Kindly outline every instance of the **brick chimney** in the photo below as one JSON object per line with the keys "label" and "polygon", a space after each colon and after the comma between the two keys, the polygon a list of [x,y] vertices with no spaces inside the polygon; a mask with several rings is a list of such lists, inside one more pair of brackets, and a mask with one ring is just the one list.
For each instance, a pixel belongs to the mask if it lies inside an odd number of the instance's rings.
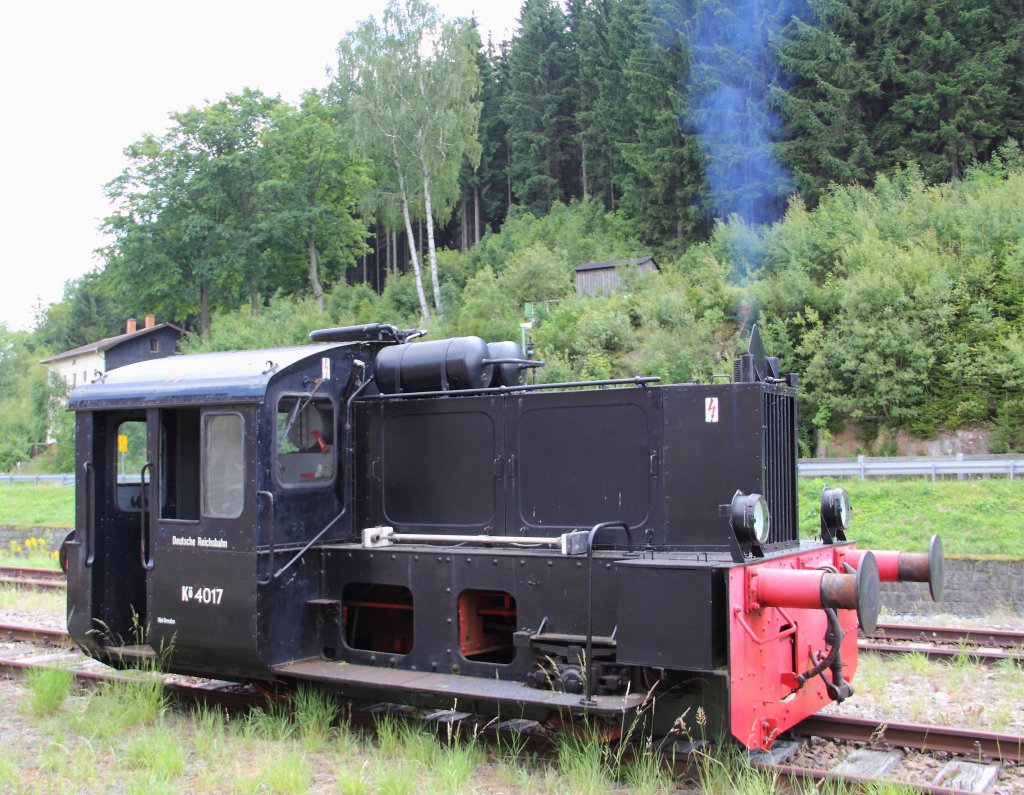
{"label": "brick chimney", "polygon": [[145,328],[148,329],[155,327],[155,314],[147,314],[145,318]]}
{"label": "brick chimney", "polygon": [[135,318],[128,318],[126,324],[126,333],[131,334],[135,333],[137,328],[137,323]]}

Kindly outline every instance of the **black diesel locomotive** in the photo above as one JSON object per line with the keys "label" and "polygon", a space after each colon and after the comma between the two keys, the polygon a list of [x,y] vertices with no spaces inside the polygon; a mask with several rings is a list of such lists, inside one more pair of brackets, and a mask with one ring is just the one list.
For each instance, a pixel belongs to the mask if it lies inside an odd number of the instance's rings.
{"label": "black diesel locomotive", "polygon": [[926,580],[937,598],[942,586],[942,553],[937,538],[928,553],[862,552],[844,538],[850,507],[844,491],[824,490],[820,539],[800,541],[797,523],[796,378],[766,356],[756,328],[728,383],[662,385],[650,378],[529,386],[519,345],[470,337],[411,343],[419,333],[375,324],[313,332],[308,346],[183,356],[119,368],[72,392],[70,408],[76,412],[76,528],[62,548],[68,572],[68,626],[75,640],[93,656],[118,667],[155,659],[170,672],[266,683],[323,682],[349,697],[538,719],[569,712],[616,718],[655,700],[654,723],[666,731],[686,709],[702,705],[713,730],[729,732],[747,747],[768,747],[777,735],[828,703],[851,695],[858,624],[870,630],[878,614],[878,580]]}

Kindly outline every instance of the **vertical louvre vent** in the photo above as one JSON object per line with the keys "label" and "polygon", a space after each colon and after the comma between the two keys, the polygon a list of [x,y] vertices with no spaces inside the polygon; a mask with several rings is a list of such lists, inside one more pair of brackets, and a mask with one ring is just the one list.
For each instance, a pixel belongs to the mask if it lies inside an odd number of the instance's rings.
{"label": "vertical louvre vent", "polygon": [[771,529],[768,544],[791,543],[798,541],[797,513],[797,463],[795,429],[795,396],[766,392],[763,396],[764,445],[763,450],[763,479],[765,494],[771,517]]}

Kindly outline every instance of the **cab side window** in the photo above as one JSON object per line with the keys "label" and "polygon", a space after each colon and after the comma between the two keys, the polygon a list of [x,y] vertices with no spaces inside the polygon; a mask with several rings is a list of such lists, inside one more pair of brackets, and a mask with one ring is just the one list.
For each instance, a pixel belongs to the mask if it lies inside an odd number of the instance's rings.
{"label": "cab side window", "polygon": [[237,518],[243,512],[245,491],[244,445],[243,421],[241,415],[233,413],[212,413],[204,415],[203,428],[203,512],[205,516],[219,518]]}
{"label": "cab side window", "polygon": [[332,482],[334,475],[334,462],[336,458],[334,434],[335,422],[333,405],[329,399],[297,395],[287,395],[280,399],[277,410],[276,465],[279,480],[286,485],[320,485]]}
{"label": "cab side window", "polygon": [[143,500],[141,471],[147,460],[147,432],[145,419],[124,421],[119,424],[116,435],[117,455],[113,462],[116,468],[114,480],[117,505],[122,511],[137,512],[142,510]]}

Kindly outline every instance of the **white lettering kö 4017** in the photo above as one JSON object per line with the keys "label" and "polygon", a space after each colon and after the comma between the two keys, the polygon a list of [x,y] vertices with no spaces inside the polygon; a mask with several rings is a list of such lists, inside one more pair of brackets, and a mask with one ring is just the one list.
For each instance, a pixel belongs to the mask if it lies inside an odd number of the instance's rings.
{"label": "white lettering k\u00f6 4017", "polygon": [[224,589],[194,586],[181,586],[181,601],[198,603],[212,605],[220,605],[222,598]]}

